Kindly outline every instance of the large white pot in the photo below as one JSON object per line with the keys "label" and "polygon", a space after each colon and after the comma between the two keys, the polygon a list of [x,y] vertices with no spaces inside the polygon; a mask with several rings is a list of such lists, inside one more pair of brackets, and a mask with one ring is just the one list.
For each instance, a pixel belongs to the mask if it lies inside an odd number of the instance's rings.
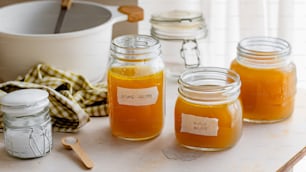
{"label": "large white pot", "polygon": [[113,7],[85,1],[73,1],[72,7],[67,11],[61,31],[65,33],[53,34],[60,9],[60,1],[48,1],[35,1],[11,5],[0,8],[0,81],[14,80],[19,75],[24,75],[30,68],[39,63],[45,63],[57,68],[77,73],[86,77],[89,81],[94,83],[100,81],[104,76],[107,66],[109,48],[111,40],[112,30],[113,24],[117,22],[127,20],[128,16],[119,12],[117,7]]}

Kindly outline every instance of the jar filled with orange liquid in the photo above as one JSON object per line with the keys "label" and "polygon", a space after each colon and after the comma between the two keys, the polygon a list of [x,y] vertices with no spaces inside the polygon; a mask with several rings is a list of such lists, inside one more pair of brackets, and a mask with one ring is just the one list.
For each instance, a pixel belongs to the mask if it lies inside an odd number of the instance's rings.
{"label": "jar filled with orange liquid", "polygon": [[242,110],[240,102],[238,98],[240,93],[240,82],[239,75],[229,69],[213,67],[201,67],[199,68],[189,69],[182,73],[179,79],[178,97],[175,106],[175,131],[177,141],[183,146],[192,149],[207,151],[218,151],[232,147],[240,139],[242,131]]}
{"label": "jar filled with orange liquid", "polygon": [[296,91],[296,67],[290,59],[290,44],[286,41],[282,39],[270,37],[251,37],[242,40],[238,45],[237,50],[238,50],[237,57],[231,64],[231,69],[235,71],[240,75],[242,84],[241,91],[241,95],[240,95],[243,107],[243,116],[245,121],[256,123],[271,123],[283,120],[291,116],[294,109],[294,99]]}
{"label": "jar filled with orange liquid", "polygon": [[143,35],[124,35],[113,39],[111,46],[111,60],[108,72],[108,90],[109,112],[111,130],[113,135],[126,140],[146,140],[159,135],[163,127],[164,109],[165,82],[164,69],[164,65],[161,57],[160,45],[159,41],[149,36]]}

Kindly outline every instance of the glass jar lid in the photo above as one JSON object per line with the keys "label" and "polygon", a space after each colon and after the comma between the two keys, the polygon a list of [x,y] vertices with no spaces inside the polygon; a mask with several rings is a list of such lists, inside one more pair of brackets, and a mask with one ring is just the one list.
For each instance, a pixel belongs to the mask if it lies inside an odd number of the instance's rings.
{"label": "glass jar lid", "polygon": [[7,94],[0,99],[1,109],[2,112],[6,113],[11,114],[16,117],[26,116],[31,115],[37,113],[41,111],[49,105],[48,95],[49,95],[47,91],[38,89],[23,89],[15,91],[14,91]]}
{"label": "glass jar lid", "polygon": [[169,11],[156,14],[153,14],[150,21],[152,26],[151,31],[152,36],[156,37],[160,39],[173,40],[189,40],[205,38],[207,34],[207,30],[204,18],[203,19],[202,13],[194,11],[174,10],[170,11]]}

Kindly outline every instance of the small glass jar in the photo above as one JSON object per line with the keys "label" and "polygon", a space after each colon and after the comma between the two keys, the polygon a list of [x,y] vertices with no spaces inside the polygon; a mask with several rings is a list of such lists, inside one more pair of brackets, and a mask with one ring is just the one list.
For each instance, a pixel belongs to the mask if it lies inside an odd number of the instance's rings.
{"label": "small glass jar", "polygon": [[11,155],[15,157],[22,158],[35,158],[44,156],[51,151],[52,145],[52,129],[51,120],[49,114],[49,105],[48,94],[46,91],[38,89],[23,89],[11,92],[1,98],[0,102],[1,106],[1,111],[3,112],[4,122],[4,142],[6,151]]}
{"label": "small glass jar", "polygon": [[233,146],[240,139],[242,131],[242,110],[240,102],[238,98],[240,93],[240,82],[239,75],[229,69],[213,67],[201,67],[199,68],[189,69],[182,73],[179,79],[178,96],[175,106],[175,130],[177,141],[183,146],[192,149],[207,151],[217,151],[229,148]]}
{"label": "small glass jar", "polygon": [[203,40],[207,35],[207,30],[204,18],[203,19],[202,13],[194,11],[177,10],[173,10],[155,14],[153,14],[150,21],[152,26],[151,29],[151,35],[156,38],[160,40],[163,54],[163,59],[165,63],[168,78],[177,80],[179,76],[185,69],[197,67],[201,66],[201,56],[199,48],[199,41]]}
{"label": "small glass jar", "polygon": [[240,75],[242,84],[241,91],[241,98],[243,106],[243,116],[245,121],[256,123],[271,123],[283,120],[291,116],[294,109],[294,99],[296,91],[296,65],[291,61],[290,56],[291,49],[289,43],[282,39],[270,37],[250,37],[240,41],[237,48],[237,58],[232,61],[231,69],[235,71]]}
{"label": "small glass jar", "polygon": [[159,135],[163,126],[164,110],[165,80],[164,73],[164,65],[161,57],[161,53],[159,41],[147,35],[124,35],[113,39],[111,46],[111,60],[108,72],[108,94],[109,108],[110,124],[113,135],[128,140],[146,140]]}

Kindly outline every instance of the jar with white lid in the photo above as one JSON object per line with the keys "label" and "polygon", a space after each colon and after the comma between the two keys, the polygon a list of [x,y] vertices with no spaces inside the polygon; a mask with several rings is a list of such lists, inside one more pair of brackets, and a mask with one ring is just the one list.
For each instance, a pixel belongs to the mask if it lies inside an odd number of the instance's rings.
{"label": "jar with white lid", "polygon": [[180,75],[185,69],[199,67],[201,64],[201,56],[199,48],[199,41],[202,42],[207,35],[207,30],[204,18],[203,19],[202,13],[196,11],[178,10],[174,10],[153,14],[150,21],[152,26],[151,27],[151,35],[156,38],[160,40],[161,45],[161,49],[163,54],[165,64],[168,78],[174,79],[178,79]]}
{"label": "jar with white lid", "polygon": [[1,110],[3,112],[4,126],[4,142],[6,151],[11,155],[15,157],[26,159],[27,158],[35,158],[44,156],[51,151],[52,145],[52,128],[51,119],[49,115],[49,107],[48,92],[38,89],[20,89],[22,90],[13,91],[0,98]]}

